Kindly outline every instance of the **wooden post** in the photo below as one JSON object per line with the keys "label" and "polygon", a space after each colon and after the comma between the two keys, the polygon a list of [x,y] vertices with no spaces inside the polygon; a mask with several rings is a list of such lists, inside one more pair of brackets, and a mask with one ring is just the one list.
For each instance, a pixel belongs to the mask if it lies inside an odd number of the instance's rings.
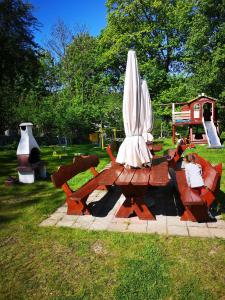
{"label": "wooden post", "polygon": [[172,103],[172,121],[174,124],[175,119],[174,121],[175,115],[174,116],[175,109],[175,103]]}
{"label": "wooden post", "polygon": [[99,130],[100,134],[100,138],[101,148],[104,149],[104,131],[102,127],[102,124]]}
{"label": "wooden post", "polygon": [[190,142],[193,142],[193,129],[191,124],[190,129]]}
{"label": "wooden post", "polygon": [[115,128],[113,128],[113,134],[115,143],[116,141],[116,133],[117,129]]}
{"label": "wooden post", "polygon": [[193,142],[193,134],[192,125],[190,125],[190,138],[189,136],[190,143]]}
{"label": "wooden post", "polygon": [[174,145],[175,143],[175,137],[176,125],[173,124],[172,127],[172,141]]}
{"label": "wooden post", "polygon": [[172,129],[172,141],[174,145],[175,143],[175,135],[176,127],[174,123],[175,123],[175,114],[174,116],[175,108],[175,103],[172,103],[172,124],[173,122]]}

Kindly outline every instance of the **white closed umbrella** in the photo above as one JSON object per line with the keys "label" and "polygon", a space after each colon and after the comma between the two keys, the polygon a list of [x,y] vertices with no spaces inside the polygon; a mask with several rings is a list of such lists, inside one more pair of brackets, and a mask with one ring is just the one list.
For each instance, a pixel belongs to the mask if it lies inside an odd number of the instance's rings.
{"label": "white closed umbrella", "polygon": [[149,132],[151,132],[153,128],[152,111],[152,107],[151,100],[147,84],[146,80],[142,80],[141,86],[142,90],[143,103],[145,107],[145,114],[144,123],[143,136],[145,140],[145,142],[152,142],[153,140],[153,135]]}
{"label": "white closed umbrella", "polygon": [[126,70],[125,79],[123,101],[123,117],[125,133],[126,137],[120,147],[117,155],[116,162],[134,167],[140,167],[144,164],[150,163],[152,156],[146,145],[145,141],[142,135],[143,134],[145,114],[145,108],[141,94],[141,83],[138,68],[136,55],[135,51],[131,50],[128,53]]}

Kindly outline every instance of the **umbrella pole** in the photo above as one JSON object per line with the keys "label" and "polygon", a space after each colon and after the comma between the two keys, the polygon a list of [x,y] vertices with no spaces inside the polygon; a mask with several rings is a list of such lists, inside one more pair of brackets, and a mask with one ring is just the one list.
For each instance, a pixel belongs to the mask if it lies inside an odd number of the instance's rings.
{"label": "umbrella pole", "polygon": [[117,129],[115,128],[113,128],[113,134],[115,143],[116,141],[116,133]]}

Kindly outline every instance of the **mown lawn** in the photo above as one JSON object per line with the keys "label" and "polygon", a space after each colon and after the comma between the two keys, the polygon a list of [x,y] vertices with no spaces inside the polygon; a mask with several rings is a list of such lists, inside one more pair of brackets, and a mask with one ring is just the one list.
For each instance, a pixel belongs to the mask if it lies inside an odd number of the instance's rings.
{"label": "mown lawn", "polygon": [[[16,159],[15,150],[2,149],[0,153],[0,264],[0,299],[7,299],[171,299],[225,299],[225,241],[218,239],[207,239],[179,237],[169,237],[156,235],[103,232],[98,232],[65,228],[42,228],[37,225],[64,202],[64,196],[61,190],[54,189],[50,181],[38,181],[31,185],[18,185],[6,188],[3,184],[8,175],[16,175]],[[100,170],[108,161],[108,157],[104,151],[89,145],[81,145],[68,148],[68,156],[60,158],[52,156],[52,147],[42,147],[42,158],[48,161],[48,168],[49,174],[62,163],[71,162],[74,153],[97,153],[100,158]],[[213,163],[223,161],[223,170],[225,174],[225,150],[207,150],[205,146],[198,146],[195,151],[209,159]],[[83,184],[89,176],[82,174],[71,183],[76,187]],[[223,209],[225,186],[224,174],[221,183],[220,205]],[[170,141],[165,141],[165,148],[171,147]]]}

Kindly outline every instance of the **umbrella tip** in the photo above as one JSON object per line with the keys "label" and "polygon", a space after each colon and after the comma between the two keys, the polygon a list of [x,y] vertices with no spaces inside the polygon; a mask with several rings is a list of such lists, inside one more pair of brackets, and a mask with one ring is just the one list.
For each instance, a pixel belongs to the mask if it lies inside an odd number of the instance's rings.
{"label": "umbrella tip", "polygon": [[133,49],[129,49],[128,54],[129,56],[129,54],[132,55],[136,55],[136,51]]}

